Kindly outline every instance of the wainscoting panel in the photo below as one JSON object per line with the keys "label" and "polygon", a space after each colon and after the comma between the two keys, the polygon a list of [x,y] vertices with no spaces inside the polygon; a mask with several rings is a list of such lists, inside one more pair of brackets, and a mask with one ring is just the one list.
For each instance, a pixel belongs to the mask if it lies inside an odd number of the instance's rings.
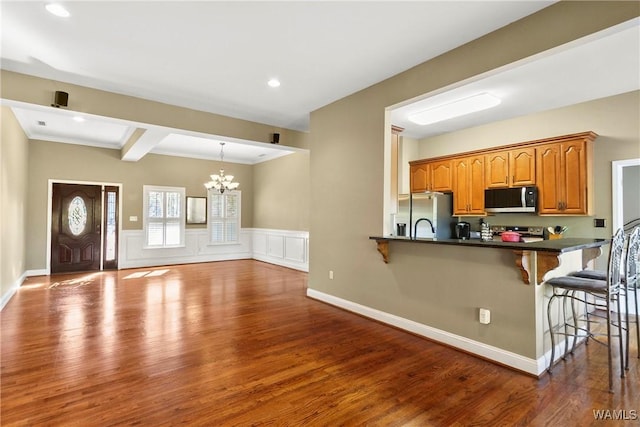
{"label": "wainscoting panel", "polygon": [[285,250],[284,257],[287,261],[300,263],[304,263],[306,258],[306,245],[307,239],[300,237],[285,237]]}
{"label": "wainscoting panel", "polygon": [[144,248],[144,230],[126,230],[121,232],[119,268],[132,268],[174,264],[203,262],[251,258],[251,231],[240,230],[240,243],[224,245],[209,245],[207,229],[187,229],[185,235],[185,246],[177,248],[160,248],[148,249]]}
{"label": "wainscoting panel", "polygon": [[267,234],[267,252],[268,256],[279,259],[284,259],[284,236],[281,235]]}
{"label": "wainscoting panel", "polygon": [[177,248],[168,248],[148,249],[144,248],[144,230],[125,230],[120,233],[120,247],[119,268],[132,268],[187,263],[191,263],[253,258],[262,261],[303,271],[308,271],[308,232],[280,230],[245,228],[240,231],[240,244],[210,245],[208,241],[207,229],[186,229],[185,246]]}
{"label": "wainscoting panel", "polygon": [[252,258],[258,260],[295,269],[308,272],[308,244],[309,236],[308,232],[280,230],[266,229],[251,229],[253,238],[253,247]]}

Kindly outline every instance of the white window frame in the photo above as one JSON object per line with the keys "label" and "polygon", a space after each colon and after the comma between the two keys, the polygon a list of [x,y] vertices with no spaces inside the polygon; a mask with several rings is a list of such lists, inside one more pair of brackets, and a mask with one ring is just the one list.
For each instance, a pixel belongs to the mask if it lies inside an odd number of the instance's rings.
{"label": "white window frame", "polygon": [[[209,244],[212,245],[225,245],[240,244],[241,219],[241,191],[239,190],[226,191],[222,193],[213,188],[208,190],[208,194],[207,207],[208,211],[207,228]],[[224,207],[222,216],[214,215],[214,207],[215,205],[212,199],[214,197],[223,197],[226,204],[226,197],[233,196],[237,197],[237,216],[234,218],[229,218],[225,216],[226,210]],[[213,223],[222,223],[223,236],[223,240],[213,240]],[[228,238],[226,224],[233,221],[236,225],[236,239],[232,240]]]}
{"label": "white window frame", "polygon": [[[186,200],[185,196],[186,192],[184,187],[175,187],[161,186],[143,185],[143,211],[144,245],[145,249],[168,248],[185,247]],[[163,236],[163,245],[148,245],[149,231],[149,226],[151,222],[156,223],[160,221],[156,218],[149,218],[149,192],[156,192],[171,193],[179,193],[180,201],[181,202],[179,216],[169,219],[165,217],[161,220],[164,225],[164,229],[166,232],[166,223],[175,223],[179,224],[180,240],[178,244],[166,245],[166,236]],[[163,211],[166,216],[166,205]]]}

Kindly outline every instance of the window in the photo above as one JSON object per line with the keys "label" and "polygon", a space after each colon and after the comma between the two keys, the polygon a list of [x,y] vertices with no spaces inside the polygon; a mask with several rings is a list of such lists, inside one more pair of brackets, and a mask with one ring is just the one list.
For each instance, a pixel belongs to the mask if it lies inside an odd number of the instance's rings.
{"label": "window", "polygon": [[241,191],[228,191],[221,194],[213,188],[209,192],[209,231],[210,241],[212,244],[231,243],[239,243],[239,233],[241,222]]}
{"label": "window", "polygon": [[184,205],[185,193],[185,188],[173,187],[144,186],[144,219],[145,239],[146,247],[169,247],[182,246],[184,243],[185,225]]}

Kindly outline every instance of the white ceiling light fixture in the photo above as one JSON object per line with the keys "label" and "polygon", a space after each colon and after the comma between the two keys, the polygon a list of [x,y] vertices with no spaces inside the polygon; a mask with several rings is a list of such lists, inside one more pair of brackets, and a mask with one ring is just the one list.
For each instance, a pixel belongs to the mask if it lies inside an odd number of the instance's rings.
{"label": "white ceiling light fixture", "polygon": [[[228,190],[235,190],[240,184],[236,182],[232,182],[234,177],[233,175],[225,175],[224,169],[220,169],[219,174],[210,175],[211,181],[204,184],[207,189],[215,189],[221,194]],[[221,150],[220,154],[221,162],[222,164],[224,160],[224,147],[225,143],[221,141]]]}
{"label": "white ceiling light fixture", "polygon": [[275,88],[280,86],[281,84],[279,80],[275,78],[271,78],[267,83],[269,86]]}
{"label": "white ceiling light fixture", "polygon": [[68,10],[63,6],[57,3],[49,3],[45,5],[46,10],[52,14],[59,17],[66,18],[70,16],[70,14]]}
{"label": "white ceiling light fixture", "polygon": [[487,93],[481,93],[472,96],[430,108],[420,112],[409,115],[408,120],[419,125],[426,125],[435,123],[487,109],[497,106],[501,103],[501,99]]}

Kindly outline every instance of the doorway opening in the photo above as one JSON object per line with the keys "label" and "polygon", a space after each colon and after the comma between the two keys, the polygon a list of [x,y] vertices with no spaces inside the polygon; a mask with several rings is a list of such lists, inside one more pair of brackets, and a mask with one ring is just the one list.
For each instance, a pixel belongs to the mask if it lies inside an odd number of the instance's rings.
{"label": "doorway opening", "polygon": [[638,192],[637,183],[640,182],[640,158],[612,162],[612,228],[614,232],[619,228],[623,227],[628,234],[635,226],[640,226],[640,193]]}
{"label": "doorway opening", "polygon": [[118,268],[118,255],[120,186],[113,184],[66,182],[50,182],[49,258],[48,256],[50,274],[87,271],[112,270]]}

